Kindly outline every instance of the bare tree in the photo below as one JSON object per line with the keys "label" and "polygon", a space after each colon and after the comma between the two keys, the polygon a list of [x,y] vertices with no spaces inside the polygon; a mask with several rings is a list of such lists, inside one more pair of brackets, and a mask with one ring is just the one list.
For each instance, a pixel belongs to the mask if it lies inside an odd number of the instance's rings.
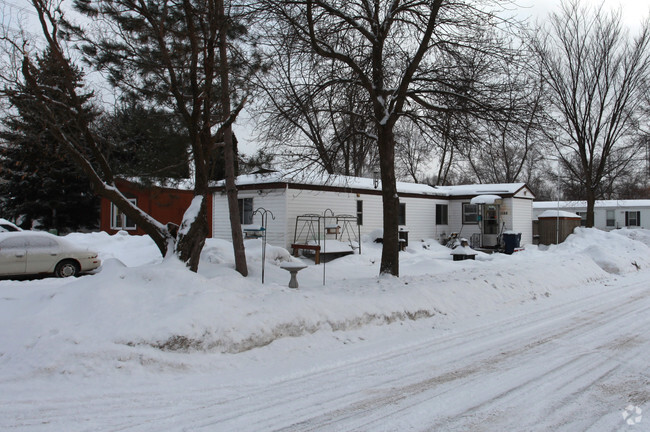
{"label": "bare tree", "polygon": [[207,207],[208,184],[212,167],[216,160],[218,147],[223,147],[235,265],[238,272],[246,276],[247,272],[234,177],[234,155],[231,126],[245,102],[245,97],[240,97],[236,108],[231,110],[230,102],[231,94],[235,94],[229,84],[228,46],[224,37],[243,33],[242,26],[234,27],[232,17],[226,16],[223,2],[219,0],[144,1],[138,0],[101,0],[91,3],[85,0],[78,0],[74,3],[77,10],[90,16],[100,18],[97,32],[91,35],[78,32],[84,43],[82,48],[87,60],[100,70],[107,72],[111,83],[125,92],[160,103],[179,116],[189,139],[193,165],[195,198],[179,230],[177,251],[183,261],[187,261],[192,269],[197,269],[200,252],[208,232]]}
{"label": "bare tree", "polygon": [[[153,238],[163,255],[172,250],[193,272],[197,270],[201,251],[208,233],[207,204],[209,174],[216,148],[223,145],[227,163],[234,164],[230,128],[243,104],[243,98],[235,110],[230,109],[229,93],[225,35],[230,29],[229,20],[225,17],[223,3],[218,0],[184,0],[173,3],[164,1],[108,0],[91,3],[85,0],[75,2],[79,11],[106,20],[97,40],[92,40],[63,18],[59,2],[54,0],[31,0],[40,22],[48,47],[54,54],[66,76],[65,101],[77,124],[78,138],[66,132],[52,114],[52,107],[61,104],[61,100],[47,99],[45,91],[35,79],[29,53],[17,44],[13,44],[24,56],[22,71],[25,89],[40,103],[44,119],[56,138],[88,175],[97,193],[111,201]],[[190,143],[194,175],[194,198],[179,227],[172,230],[150,217],[125,198],[115,186],[113,173],[102,151],[102,144],[94,133],[89,120],[82,115],[82,104],[72,83],[72,71],[61,41],[73,33],[84,38],[83,53],[99,68],[109,72],[112,83],[127,91],[149,97],[176,112],[185,127]],[[247,272],[235,190],[228,198],[236,203],[231,207],[236,268],[244,276]],[[234,187],[234,168],[226,180],[230,192]]]}
{"label": "bare tree", "polygon": [[362,89],[368,104],[379,158],[383,206],[383,245],[380,273],[399,274],[398,236],[399,198],[396,188],[395,159],[395,126],[402,117],[423,108],[442,113],[458,108],[439,103],[441,95],[467,101],[465,107],[478,106],[476,95],[489,88],[491,83],[479,83],[471,77],[458,78],[457,67],[472,51],[502,53],[501,46],[497,50],[487,28],[497,20],[496,15],[482,11],[478,4],[470,1],[450,2],[443,0],[424,1],[308,0],[287,1],[281,0],[266,0],[261,2],[265,11],[273,15],[274,22],[287,26],[295,44],[301,44],[301,48],[312,52],[337,72],[337,84],[341,78]]}
{"label": "bare tree", "polygon": [[537,30],[532,44],[544,82],[557,134],[551,136],[557,155],[563,167],[580,186],[587,202],[587,226],[594,226],[594,203],[607,176],[625,170],[640,149],[635,140],[638,129],[643,86],[650,72],[650,20],[645,20],[638,35],[631,40],[621,23],[620,12],[606,12],[602,6],[595,8],[584,7],[576,0],[562,3],[561,13],[551,15],[547,25]]}
{"label": "bare tree", "polygon": [[372,163],[375,141],[369,133],[369,115],[365,95],[355,86],[345,82],[344,78],[336,75],[341,72],[322,63],[319,57],[310,52],[305,52],[293,43],[290,36],[272,40],[266,49],[270,67],[258,77],[257,83],[263,94],[256,110],[261,120],[258,126],[262,129],[263,149],[269,153],[274,153],[287,172],[310,170],[329,174],[362,175]]}
{"label": "bare tree", "polygon": [[512,183],[536,177],[536,172],[541,168],[539,164],[543,156],[546,136],[543,132],[546,122],[546,109],[542,86],[538,76],[534,76],[521,66],[528,58],[525,52],[520,51],[522,57],[505,65],[506,69],[499,74],[505,84],[503,88],[503,97],[507,105],[498,116],[491,118],[475,118],[468,127],[467,145],[460,146],[465,161],[480,183]]}

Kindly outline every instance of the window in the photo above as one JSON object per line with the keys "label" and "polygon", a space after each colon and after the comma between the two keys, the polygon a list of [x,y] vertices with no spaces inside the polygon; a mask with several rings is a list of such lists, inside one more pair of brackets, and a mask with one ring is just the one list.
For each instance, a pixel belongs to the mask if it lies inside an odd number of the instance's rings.
{"label": "window", "polygon": [[10,238],[0,243],[0,250],[26,249],[27,244],[26,239],[22,237],[13,237],[15,238]]}
{"label": "window", "polygon": [[640,211],[626,211],[625,214],[625,225],[629,227],[630,226],[640,226]]}
{"label": "window", "polygon": [[406,204],[404,203],[399,203],[398,225],[406,225]]}
{"label": "window", "polygon": [[448,223],[448,205],[444,204],[436,204],[436,225],[447,225]]}
{"label": "window", "polygon": [[357,202],[356,200],[357,209],[356,213],[357,217],[357,225],[362,226],[363,224],[363,201],[359,200]]}
{"label": "window", "polygon": [[240,216],[240,223],[244,225],[249,225],[253,223],[253,198],[243,198],[238,200]]}
{"label": "window", "polygon": [[581,217],[581,221],[580,223],[582,227],[586,226],[586,224],[587,212],[578,211],[575,213]]}
{"label": "window", "polygon": [[463,206],[463,224],[478,224],[478,207],[476,204],[472,204],[464,203]]}
{"label": "window", "polygon": [[59,246],[57,242],[52,239],[44,237],[30,237],[28,240],[28,248],[35,249],[55,249]]}
{"label": "window", "polygon": [[614,227],[615,225],[615,210],[606,210],[606,226],[609,227]]}
{"label": "window", "polygon": [[[118,207],[111,203],[111,229],[120,230],[136,230],[136,224],[121,211]],[[134,197],[127,200],[137,206],[137,201]]]}

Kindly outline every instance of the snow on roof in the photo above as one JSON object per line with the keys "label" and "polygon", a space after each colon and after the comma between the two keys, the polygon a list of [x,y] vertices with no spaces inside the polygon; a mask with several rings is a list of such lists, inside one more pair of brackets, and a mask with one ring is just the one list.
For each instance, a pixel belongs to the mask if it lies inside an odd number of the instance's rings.
{"label": "snow on roof", "polygon": [[[598,200],[594,203],[596,208],[615,208],[624,207],[628,208],[641,207],[650,207],[650,200],[645,200]],[[546,209],[560,208],[579,209],[587,209],[587,201],[559,201],[538,201],[533,203],[533,208],[541,210]]]}
{"label": "snow on roof", "polygon": [[[321,186],[339,187],[352,189],[380,190],[381,185],[376,189],[372,178],[367,178],[338,175],[311,175],[303,177],[293,176],[289,176],[279,172],[270,172],[266,173],[241,175],[237,177],[236,182],[237,186],[282,183]],[[403,182],[397,182],[397,187],[398,193],[408,193],[428,195],[440,195],[435,189],[428,185]],[[221,188],[224,184],[224,181],[219,181],[214,185]]]}
{"label": "snow on roof", "polygon": [[522,188],[525,187],[525,183],[503,183],[501,184],[476,184],[452,186],[437,186],[436,190],[444,192],[449,196],[480,195],[485,195],[514,194]]}
{"label": "snow on roof", "polygon": [[582,218],[578,215],[574,213],[560,210],[546,210],[537,217],[540,218],[566,218],[579,219]]}
{"label": "snow on roof", "polygon": [[502,199],[502,197],[498,195],[494,195],[488,194],[486,195],[478,195],[472,198],[470,201],[471,204],[493,204],[498,200]]}
{"label": "snow on roof", "polygon": [[[367,178],[338,175],[311,175],[303,178],[288,176],[278,171],[265,173],[242,175],[237,177],[236,182],[238,186],[278,183],[300,184],[304,185],[325,186],[367,190],[381,190],[381,185],[376,189],[372,178]],[[523,183],[501,184],[486,184],[451,186],[437,186],[433,187],[428,185],[404,182],[397,182],[397,193],[404,193],[447,197],[492,194],[514,194],[526,185]],[[218,187],[225,183],[221,181],[214,184]]]}
{"label": "snow on roof", "polygon": [[122,180],[145,187],[150,186],[173,189],[190,191],[194,189],[194,178],[182,178],[178,179],[168,178],[134,177],[121,177],[117,180]]}

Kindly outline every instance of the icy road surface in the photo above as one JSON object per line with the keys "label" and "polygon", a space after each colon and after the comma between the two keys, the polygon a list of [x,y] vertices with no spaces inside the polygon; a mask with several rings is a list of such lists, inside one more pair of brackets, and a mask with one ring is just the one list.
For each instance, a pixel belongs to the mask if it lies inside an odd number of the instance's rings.
{"label": "icy road surface", "polygon": [[212,370],[139,374],[118,380],[112,374],[103,381],[98,377],[34,381],[15,385],[13,394],[0,394],[0,431],[21,431],[365,431],[650,431],[650,272],[644,271],[579,288],[576,293],[554,296],[512,309],[512,316],[482,316],[461,322],[420,320],[408,325],[396,324],[334,334],[327,343],[318,335],[290,338],[250,352],[228,356],[229,362],[216,362]]}

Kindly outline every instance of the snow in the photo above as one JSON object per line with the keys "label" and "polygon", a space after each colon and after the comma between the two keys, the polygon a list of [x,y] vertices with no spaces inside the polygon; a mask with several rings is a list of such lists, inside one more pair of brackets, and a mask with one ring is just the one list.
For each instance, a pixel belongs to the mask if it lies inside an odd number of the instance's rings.
{"label": "snow", "polygon": [[470,204],[494,204],[498,199],[499,201],[502,197],[498,195],[493,195],[487,194],[485,195],[479,195],[474,197],[470,200]]}
{"label": "snow", "polygon": [[[353,251],[351,244],[351,242],[347,242],[338,240],[329,239],[325,240],[321,239],[322,240],[311,240],[307,242],[310,245],[321,245],[321,252],[332,253],[348,253]],[[352,242],[353,246],[356,242]]]}
{"label": "snow", "polygon": [[[650,207],[650,200],[638,199],[640,200],[595,200],[595,207],[600,208],[627,208],[646,207]],[[536,201],[532,203],[534,209],[557,209],[558,207],[565,208],[570,208],[587,209],[587,201],[559,201]]]}
{"label": "snow", "polygon": [[184,214],[181,226],[178,232],[179,235],[187,235],[192,225],[196,219],[199,213],[204,200],[204,195],[196,195],[186,210]]}
{"label": "snow", "polygon": [[463,246],[461,245],[456,247],[452,250],[451,255],[462,255],[469,256],[476,255],[479,253],[468,246]]}
{"label": "snow", "polygon": [[[608,232],[580,227],[560,245],[532,247],[513,255],[477,253],[476,260],[452,261],[450,250],[433,240],[411,244],[400,256],[400,277],[378,276],[381,244],[363,243],[363,255],[352,254],[318,266],[306,259],[294,258],[283,248],[267,244],[265,284],[261,284],[262,240],[245,240],[250,276],[245,279],[235,271],[231,243],[208,238],[197,275],[173,257],[163,258],[148,237],[100,233],[67,235],[69,241],[98,251],[104,265],[97,273],[73,279],[0,280],[0,430],[28,431],[291,430],[622,430],[626,425],[621,412],[630,405],[650,412],[650,379],[648,374],[650,306],[650,230],[623,230]],[[281,266],[307,265],[298,275],[300,289],[288,289],[289,275]],[[638,430],[646,430],[649,421],[644,414]]]}
{"label": "snow", "polygon": [[539,215],[538,214],[538,218],[563,218],[580,219],[580,216],[575,213],[559,210],[546,210]]}
{"label": "snow", "polygon": [[525,183],[505,183],[501,184],[474,184],[450,186],[436,186],[436,190],[451,196],[478,195],[489,195],[514,194],[525,187],[526,187]]}
{"label": "snow", "polygon": [[[305,177],[290,176],[277,171],[243,175],[237,177],[236,184],[241,186],[277,184],[280,188],[286,184],[290,184],[337,187],[350,189],[367,190],[377,190],[374,186],[374,180],[370,178],[355,177],[339,175],[319,175],[311,174]],[[456,197],[470,195],[515,194],[526,186],[524,183],[498,184],[482,184],[451,186],[437,186],[433,187],[428,185],[405,182],[396,182],[397,193],[447,197]],[[224,188],[224,181],[218,181],[213,186]]]}

